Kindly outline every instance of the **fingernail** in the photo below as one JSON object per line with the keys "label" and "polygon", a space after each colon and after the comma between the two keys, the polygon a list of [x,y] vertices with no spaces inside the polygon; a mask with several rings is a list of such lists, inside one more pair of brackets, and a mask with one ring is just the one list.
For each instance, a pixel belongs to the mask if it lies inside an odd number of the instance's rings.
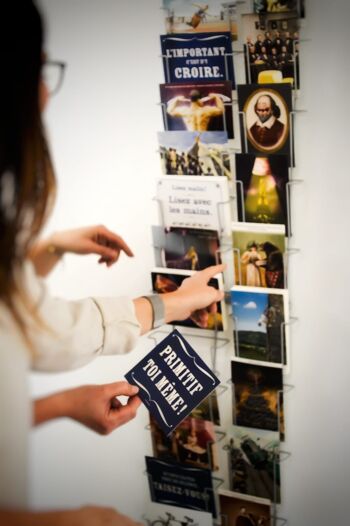
{"label": "fingernail", "polygon": [[136,386],[132,386],[132,394],[137,394],[139,392],[139,388]]}

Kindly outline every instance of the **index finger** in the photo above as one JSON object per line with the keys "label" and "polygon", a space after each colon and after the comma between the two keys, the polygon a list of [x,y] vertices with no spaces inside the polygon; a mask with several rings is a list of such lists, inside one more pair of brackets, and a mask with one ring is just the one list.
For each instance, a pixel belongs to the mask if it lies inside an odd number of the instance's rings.
{"label": "index finger", "polygon": [[226,268],[226,264],[218,264],[220,265],[215,265],[208,267],[197,273],[197,276],[200,276],[204,278],[207,282],[217,274],[224,272]]}
{"label": "index finger", "polygon": [[103,236],[110,242],[115,244],[122,250],[130,257],[134,256],[134,255],[131,249],[123,239],[122,237],[118,235],[104,227],[102,227],[99,231],[99,235]]}

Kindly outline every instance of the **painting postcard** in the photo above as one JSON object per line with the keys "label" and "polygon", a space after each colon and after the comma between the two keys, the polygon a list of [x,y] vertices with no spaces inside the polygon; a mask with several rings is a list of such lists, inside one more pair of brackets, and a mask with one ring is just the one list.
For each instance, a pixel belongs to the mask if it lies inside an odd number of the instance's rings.
{"label": "painting postcard", "polygon": [[292,123],[292,89],[290,84],[279,84],[263,84],[237,85],[238,101],[240,113],[241,138],[243,153],[266,154],[274,154],[278,153],[288,155],[289,163],[290,167],[294,165],[293,142],[291,125]]}
{"label": "painting postcard", "polygon": [[255,223],[246,223],[232,222],[232,235],[234,258],[234,279],[236,285],[256,287],[278,288],[282,289],[286,287],[285,260],[286,242],[284,225],[279,225]]}

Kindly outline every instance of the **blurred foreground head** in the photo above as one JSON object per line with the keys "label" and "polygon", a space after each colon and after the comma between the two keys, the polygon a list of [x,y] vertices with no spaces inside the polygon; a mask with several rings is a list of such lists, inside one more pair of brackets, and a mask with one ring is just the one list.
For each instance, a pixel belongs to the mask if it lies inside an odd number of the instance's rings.
{"label": "blurred foreground head", "polygon": [[42,124],[39,97],[41,86],[41,69],[44,58],[43,47],[43,23],[39,12],[32,0],[6,0],[0,6],[0,65],[1,71],[0,94],[0,298],[9,308],[17,321],[21,326],[21,320],[16,307],[20,287],[17,278],[28,248],[39,232],[45,220],[55,185],[52,168]]}

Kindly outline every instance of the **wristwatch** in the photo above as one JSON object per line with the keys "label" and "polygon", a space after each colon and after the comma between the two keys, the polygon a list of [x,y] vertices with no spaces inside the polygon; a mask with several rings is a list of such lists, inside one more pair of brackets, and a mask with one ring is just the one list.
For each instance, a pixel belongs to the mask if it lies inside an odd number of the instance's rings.
{"label": "wristwatch", "polygon": [[164,303],[158,294],[154,294],[150,295],[142,296],[148,300],[152,307],[152,329],[159,327],[165,324],[165,310]]}

